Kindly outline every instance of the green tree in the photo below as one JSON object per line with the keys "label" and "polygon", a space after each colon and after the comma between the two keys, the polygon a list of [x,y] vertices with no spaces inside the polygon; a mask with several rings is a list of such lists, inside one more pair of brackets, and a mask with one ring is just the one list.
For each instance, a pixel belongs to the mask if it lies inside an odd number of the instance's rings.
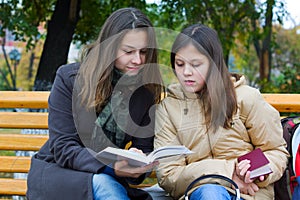
{"label": "green tree", "polygon": [[72,41],[76,26],[79,19],[79,14],[80,10],[81,0],[57,0],[55,3],[55,8],[50,20],[47,21],[47,34],[44,46],[35,80],[34,87],[35,90],[50,90],[55,77],[55,73],[58,67],[62,65],[67,63],[67,59],[70,45]]}
{"label": "green tree", "polygon": [[284,29],[279,25],[274,27],[274,31],[276,34],[274,49],[273,60],[274,76],[271,77],[272,85],[276,88],[281,92],[286,93],[299,93],[300,89],[300,61],[299,57],[300,53],[300,37],[299,26],[289,30]]}
{"label": "green tree", "polygon": [[[30,1],[26,0],[22,1],[14,0],[7,0],[5,1],[1,1],[0,6],[0,20],[1,18],[0,37],[5,38],[6,30],[8,30],[12,32],[15,38],[15,40],[20,41],[26,42],[26,49],[32,52],[34,59],[34,50],[37,43],[40,39],[45,37],[38,31],[38,28],[41,24],[41,22],[45,22],[49,19],[53,12],[55,0],[45,0],[42,4],[37,1]],[[8,62],[7,67],[10,68]],[[32,64],[28,63],[29,67]],[[4,41],[3,46],[5,43],[5,39]]]}
{"label": "green tree", "polygon": [[[228,64],[231,50],[236,46],[236,40],[237,38],[246,46],[254,45],[259,63],[259,72],[261,80],[265,79],[269,81],[271,66],[272,44],[272,30],[273,22],[276,21],[281,22],[284,15],[284,5],[282,0],[267,0],[262,3],[260,1],[250,0],[246,0],[242,1],[238,0],[207,0],[197,1],[185,0],[181,1],[173,0],[162,0],[161,6],[162,18],[161,22],[167,24],[167,27],[172,28],[176,28],[184,26],[187,24],[198,23],[202,23],[212,27],[218,32],[223,48],[225,60]],[[277,11],[275,15],[273,14],[276,7]]]}
{"label": "green tree", "polygon": [[146,4],[145,0],[141,0],[137,1],[133,0],[122,1],[110,0],[87,0],[83,1],[79,0],[46,0],[41,3],[35,0],[8,0],[0,2],[0,17],[2,25],[0,28],[0,36],[4,37],[5,29],[12,31],[18,41],[26,41],[28,49],[33,48],[35,44],[36,40],[40,38],[40,34],[37,29],[41,22],[45,22],[45,26],[47,33],[35,80],[35,90],[50,90],[55,74],[58,67],[66,63],[70,45],[72,41],[79,41],[82,45],[96,38],[103,23],[108,16],[115,10],[122,7],[136,7],[146,11]]}
{"label": "green tree", "polygon": [[[260,80],[264,83],[269,82],[272,63],[272,38],[273,32],[272,30],[274,18],[274,9],[276,5],[276,0],[268,0],[264,3],[258,5],[260,6],[250,8],[254,14],[252,18],[251,16],[252,32],[253,34],[251,38],[255,48],[257,56],[259,60],[259,68]],[[280,4],[278,8],[280,12],[278,12],[277,19],[280,23],[282,19],[280,15],[283,4],[279,2]]]}
{"label": "green tree", "polygon": [[[42,4],[37,1],[19,0],[7,0],[0,3],[0,17],[2,25],[0,28],[0,34],[3,36],[5,28],[12,30],[18,40],[26,41],[28,49],[34,47],[37,41],[42,37],[37,28],[42,22],[46,22],[47,33],[44,47],[38,69],[35,82],[35,88],[43,90],[48,89],[51,85],[56,71],[59,66],[66,63],[70,44],[69,43],[79,41],[81,45],[87,43],[96,38],[105,19],[114,11],[119,8],[131,6],[139,8],[145,12],[151,19],[156,27],[165,27],[174,30],[179,30],[188,24],[199,22],[212,27],[218,31],[224,50],[225,57],[228,63],[230,53],[236,46],[237,39],[247,48],[254,44],[260,65],[260,77],[268,81],[271,68],[272,51],[273,43],[272,27],[274,20],[280,21],[284,15],[284,9],[282,0],[266,0],[265,4],[254,0],[246,0],[242,1],[238,0],[206,0],[200,1],[185,0],[181,1],[173,0],[161,0],[160,4],[153,4],[147,5],[145,0],[140,0],[136,1],[132,0],[121,1],[113,0],[45,0]],[[273,14],[276,7],[277,9],[276,15]],[[170,59],[162,57],[162,60]],[[165,52],[161,55],[167,55]]]}
{"label": "green tree", "polygon": [[238,30],[240,34],[247,34],[246,26],[245,23],[248,23],[247,19],[249,19],[250,13],[248,8],[254,4],[254,0],[247,0],[243,1],[235,0],[216,0],[212,1],[208,0],[198,1],[185,0],[181,1],[171,0],[162,0],[161,7],[162,7],[161,12],[164,20],[161,20],[161,23],[166,23],[168,28],[173,28],[177,30],[189,24],[198,23],[205,24],[212,27],[218,32],[223,48],[226,61],[228,62],[229,58],[230,51],[233,47],[236,36],[237,35]]}

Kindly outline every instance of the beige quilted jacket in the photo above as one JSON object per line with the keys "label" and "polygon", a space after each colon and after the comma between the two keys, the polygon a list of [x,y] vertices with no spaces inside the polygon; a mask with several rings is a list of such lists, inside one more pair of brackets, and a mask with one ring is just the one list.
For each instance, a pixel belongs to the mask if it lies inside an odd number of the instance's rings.
{"label": "beige quilted jacket", "polygon": [[[221,128],[214,134],[206,134],[203,123],[202,106],[199,100],[194,94],[184,92],[179,84],[174,84],[169,87],[169,94],[158,107],[156,111],[156,125],[155,148],[167,145],[184,145],[195,153],[186,158],[182,157],[166,162],[161,163],[157,169],[157,175],[160,186],[164,188],[175,199],[182,199],[186,188],[188,184],[201,175],[210,174],[220,174],[231,178],[234,171],[235,164],[238,157],[259,147],[263,150],[270,162],[270,166],[273,171],[264,182],[257,183],[260,189],[254,197],[242,194],[242,198],[249,200],[255,199],[264,200],[273,199],[274,195],[273,187],[273,183],[281,177],[287,162],[288,153],[285,148],[286,144],[282,136],[282,130],[279,113],[270,105],[265,101],[258,90],[246,85],[243,76],[239,81],[235,82],[236,91],[238,102],[238,113],[234,116],[232,128],[228,130]],[[224,182],[216,180],[218,182],[226,186],[230,191],[230,186]]]}

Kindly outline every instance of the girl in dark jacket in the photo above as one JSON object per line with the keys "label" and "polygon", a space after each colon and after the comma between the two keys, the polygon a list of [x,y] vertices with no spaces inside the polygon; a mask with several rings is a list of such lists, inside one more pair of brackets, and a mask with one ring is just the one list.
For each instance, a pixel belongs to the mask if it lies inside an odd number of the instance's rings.
{"label": "girl in dark jacket", "polygon": [[141,153],[147,153],[153,151],[154,105],[160,101],[163,90],[161,77],[157,64],[157,55],[155,34],[151,23],[142,12],[134,8],[124,8],[114,12],[105,22],[97,40],[83,51],[81,62],[63,66],[58,69],[49,99],[49,139],[37,154],[33,156],[28,177],[28,184],[27,199],[32,200],[60,200],[127,199],[152,199],[145,191],[131,188],[129,184],[140,184],[157,163],[153,163],[144,167],[130,167],[125,160],[112,163],[107,163],[96,158],[95,154],[108,146],[112,146],[120,148],[128,148]]}

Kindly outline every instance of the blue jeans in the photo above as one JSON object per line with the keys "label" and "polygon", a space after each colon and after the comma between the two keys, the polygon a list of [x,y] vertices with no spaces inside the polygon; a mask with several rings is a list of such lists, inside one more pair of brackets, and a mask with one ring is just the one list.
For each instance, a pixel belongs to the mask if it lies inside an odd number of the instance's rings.
{"label": "blue jeans", "polygon": [[130,200],[128,196],[127,197],[127,192],[125,188],[113,177],[107,174],[101,173],[102,174],[97,174],[93,175],[93,178],[92,183],[94,200]]}
{"label": "blue jeans", "polygon": [[232,194],[227,191],[223,186],[215,184],[205,184],[203,185],[194,191],[192,193],[189,198],[191,200],[231,200],[235,195]]}

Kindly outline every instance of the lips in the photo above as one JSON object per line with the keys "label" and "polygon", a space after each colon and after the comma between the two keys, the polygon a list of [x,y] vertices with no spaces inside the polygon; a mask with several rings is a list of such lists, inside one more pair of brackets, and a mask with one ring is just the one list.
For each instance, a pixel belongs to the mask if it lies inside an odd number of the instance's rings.
{"label": "lips", "polygon": [[128,70],[139,70],[139,67],[127,67]]}
{"label": "lips", "polygon": [[186,80],[183,82],[187,85],[193,85],[195,82],[196,81],[190,80]]}

